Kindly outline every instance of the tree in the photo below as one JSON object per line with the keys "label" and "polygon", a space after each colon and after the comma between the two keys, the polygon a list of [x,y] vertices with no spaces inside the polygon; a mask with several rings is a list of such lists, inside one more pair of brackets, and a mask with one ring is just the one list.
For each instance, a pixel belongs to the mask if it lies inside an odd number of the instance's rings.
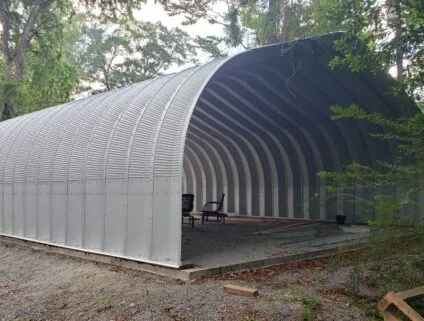
{"label": "tree", "polygon": [[[396,66],[398,83],[386,94],[402,96],[406,99],[413,99],[420,105],[422,88],[424,81],[424,3],[420,1],[390,1],[385,4],[372,0],[356,0],[327,2],[322,0],[325,5],[318,16],[323,19],[329,15],[335,23],[339,23],[346,32],[341,38],[335,41],[335,47],[344,54],[336,57],[331,62],[332,67],[348,66],[352,71],[369,70],[376,72],[387,72],[390,67]],[[423,204],[419,200],[424,193],[424,113],[417,108],[416,113],[407,117],[389,119],[379,114],[367,113],[356,105],[346,106],[333,106],[334,120],[346,118],[369,122],[387,129],[386,134],[373,134],[374,138],[389,141],[396,147],[397,157],[391,162],[380,161],[375,168],[358,163],[347,164],[342,172],[325,172],[319,174],[330,183],[328,187],[330,191],[335,191],[333,184],[343,187],[344,192],[350,193],[351,199],[365,204],[377,217],[376,223],[393,226],[409,225],[416,226],[423,223]],[[355,199],[354,192],[359,189],[366,190],[366,197],[360,200]],[[409,215],[403,215],[408,209]],[[390,17],[387,13],[395,15]]]}
{"label": "tree", "polygon": [[143,1],[139,0],[130,1],[122,0],[99,0],[93,1],[75,2],[71,0],[2,0],[0,3],[0,21],[2,28],[1,36],[2,64],[2,69],[3,75],[1,93],[3,108],[3,117],[7,119],[12,118],[15,113],[15,105],[25,91],[25,87],[24,83],[26,74],[26,60],[28,53],[32,51],[35,40],[39,38],[41,34],[49,32],[60,27],[66,16],[72,15],[75,10],[74,6],[82,4],[89,4],[96,5],[101,8],[102,13],[117,16],[119,11],[131,13],[133,9],[139,8]]}
{"label": "tree", "polygon": [[[0,100],[3,107],[3,118],[7,119],[23,113],[61,103],[69,99],[81,79],[101,82],[107,90],[149,78],[162,73],[173,65],[179,65],[189,61],[196,63],[196,54],[199,50],[205,52],[212,58],[223,56],[218,48],[221,39],[213,37],[191,39],[179,28],[169,30],[161,24],[143,23],[137,22],[132,14],[134,10],[140,9],[145,0],[24,0],[5,0],[0,2],[0,17],[2,42],[0,47],[2,54],[0,61],[0,70],[3,76],[0,82]],[[77,10],[97,13],[90,16],[90,20],[82,19]],[[105,30],[100,25],[106,25]]]}
{"label": "tree", "polygon": [[310,1],[301,0],[297,1],[285,0],[271,0],[267,1],[253,1],[249,2],[240,10],[239,17],[241,25],[253,35],[253,46],[266,45],[281,42],[285,42],[313,35],[311,34],[311,25],[313,24],[312,13],[309,9],[311,5]]}
{"label": "tree", "polygon": [[179,28],[168,29],[160,22],[155,23],[135,21],[131,19],[124,18],[118,19],[113,23],[99,25],[91,16],[91,21],[85,25],[79,44],[77,63],[81,68],[82,80],[91,83],[101,83],[105,90],[109,90],[145,80],[162,74],[171,67],[191,63],[196,64],[199,50],[205,52],[213,59],[223,56],[217,46],[221,43],[217,37],[197,37],[193,39],[185,32]]}
{"label": "tree", "polygon": [[335,24],[330,25],[325,28],[321,23],[317,24],[315,14],[319,5],[317,0],[226,0],[227,11],[223,13],[216,13],[212,8],[215,3],[224,1],[214,1],[208,2],[200,1],[180,1],[166,0],[165,6],[171,15],[186,14],[186,24],[191,24],[200,19],[207,19],[210,23],[221,24],[226,35],[225,42],[234,47],[240,46],[247,48],[294,40],[296,39],[339,30],[339,26]]}
{"label": "tree", "polygon": [[70,2],[66,0],[59,1],[47,0],[22,1],[6,0],[1,2],[0,7],[0,20],[2,27],[3,76],[2,89],[2,95],[4,108],[3,115],[6,119],[14,116],[14,103],[23,92],[22,84],[24,80],[26,63],[25,57],[30,50],[30,46],[34,39],[39,37],[44,30],[52,29],[57,27],[57,13],[65,11],[69,9]]}
{"label": "tree", "polygon": [[388,0],[384,3],[376,0],[338,0],[334,1],[324,0],[319,0],[320,9],[316,12],[317,24],[337,24],[341,30],[345,31],[345,35],[335,42],[335,48],[346,54],[334,60],[333,65],[344,65],[355,71],[367,69],[374,72],[386,71],[394,65],[397,69],[397,78],[400,84],[399,93],[406,90],[409,95],[416,94],[423,83],[424,57],[424,48],[423,44],[424,34],[424,2],[417,0]]}

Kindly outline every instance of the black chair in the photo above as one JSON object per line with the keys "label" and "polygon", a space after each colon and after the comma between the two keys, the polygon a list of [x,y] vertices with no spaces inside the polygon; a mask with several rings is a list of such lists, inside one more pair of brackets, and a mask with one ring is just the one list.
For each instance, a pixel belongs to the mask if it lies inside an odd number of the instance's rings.
{"label": "black chair", "polygon": [[182,194],[182,222],[184,222],[184,217],[188,217],[189,219],[189,223],[190,221],[192,226],[194,229],[194,218],[191,214],[192,211],[194,207],[193,202],[194,204],[194,194]]}
{"label": "black chair", "polygon": [[[217,218],[217,222],[223,221],[223,224],[225,224],[225,218],[228,214],[222,213],[223,204],[225,196],[225,193],[223,193],[220,201],[216,201],[208,202],[203,206],[202,213],[202,224],[204,224],[205,218],[205,216],[207,221],[208,221],[208,217],[211,216],[216,216]],[[213,207],[214,204],[217,205],[215,210],[211,209],[208,209],[208,207]]]}

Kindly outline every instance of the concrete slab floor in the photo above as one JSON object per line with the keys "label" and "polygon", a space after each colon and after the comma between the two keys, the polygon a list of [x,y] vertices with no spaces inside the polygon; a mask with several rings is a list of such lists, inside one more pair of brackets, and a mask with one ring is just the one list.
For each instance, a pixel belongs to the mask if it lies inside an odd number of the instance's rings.
{"label": "concrete slab floor", "polygon": [[326,223],[310,221],[293,221],[240,218],[228,218],[226,225],[211,221],[203,225],[197,220],[194,229],[188,224],[183,224],[182,253],[184,263],[194,263],[194,267],[190,265],[179,270],[110,256],[54,246],[0,235],[0,242],[15,244],[22,246],[28,246],[35,249],[118,266],[124,268],[128,268],[188,281],[207,276],[236,271],[255,269],[284,264],[290,262],[320,257],[336,252],[342,247],[350,248],[365,240],[370,233],[362,233],[363,229],[353,228],[353,232],[348,233],[339,228],[335,223]]}
{"label": "concrete slab floor", "polygon": [[[182,251],[182,261],[193,263],[196,268],[214,268],[261,260],[271,260],[275,258],[321,251],[325,248],[339,247],[346,243],[368,236],[368,233],[355,234],[343,231],[335,222],[325,222],[282,220],[268,221],[240,218],[228,218],[225,225],[212,220],[202,225],[200,221],[196,220],[194,229],[188,224],[183,224]],[[261,231],[265,231],[261,236]]]}

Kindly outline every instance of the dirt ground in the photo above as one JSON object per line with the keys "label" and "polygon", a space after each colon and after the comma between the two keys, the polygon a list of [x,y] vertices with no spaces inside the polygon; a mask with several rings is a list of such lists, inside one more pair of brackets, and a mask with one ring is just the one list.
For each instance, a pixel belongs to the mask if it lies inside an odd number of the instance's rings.
{"label": "dirt ground", "polygon": [[[361,309],[356,306],[346,294],[349,287],[351,268],[347,266],[331,267],[332,261],[315,260],[254,272],[239,273],[187,283],[150,274],[82,260],[38,250],[24,246],[0,242],[0,320],[112,320],[116,321],[133,320],[227,320],[236,321],[295,320],[341,321],[368,320]],[[224,292],[222,287],[226,283],[256,287],[259,291],[259,296],[254,298],[234,295]]]}

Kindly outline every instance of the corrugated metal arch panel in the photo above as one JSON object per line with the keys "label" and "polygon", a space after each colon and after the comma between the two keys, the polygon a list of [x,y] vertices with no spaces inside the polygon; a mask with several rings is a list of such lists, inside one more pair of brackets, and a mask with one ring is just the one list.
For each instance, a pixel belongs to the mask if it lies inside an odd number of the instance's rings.
{"label": "corrugated metal arch panel", "polygon": [[80,131],[89,115],[96,112],[101,104],[111,96],[115,95],[115,91],[111,91],[83,99],[84,104],[81,111],[73,115],[68,124],[64,130],[57,148],[54,161],[53,172],[53,181],[64,182],[68,180],[68,168],[74,145]]}
{"label": "corrugated metal arch panel", "polygon": [[37,117],[36,119],[38,123],[35,130],[31,143],[28,147],[30,151],[26,166],[25,173],[26,181],[31,182],[38,183],[38,174],[40,165],[40,161],[43,151],[45,144],[45,139],[53,125],[52,122],[63,109],[63,105],[58,107],[48,109],[36,115]]}
{"label": "corrugated metal arch panel", "polygon": [[48,135],[45,139],[46,143],[42,154],[40,159],[38,180],[44,182],[51,182],[52,178],[52,174],[53,170],[55,157],[58,145],[61,139],[63,132],[65,131],[70,119],[84,107],[86,101],[82,100],[79,100],[74,102],[66,104],[62,109],[60,114],[53,120],[54,122]]}
{"label": "corrugated metal arch panel", "polygon": [[[18,126],[21,128],[16,134],[14,131],[14,137],[10,137],[12,145],[10,146],[17,146],[9,149],[9,151],[4,153],[4,157],[6,158],[6,161],[4,169],[4,178],[3,183],[21,182],[25,182],[25,173],[21,173],[21,175],[16,175],[15,170],[16,164],[20,162],[27,161],[28,157],[23,158],[19,157],[21,151],[26,137],[27,137],[28,133],[32,133],[31,129],[35,115],[31,113],[28,117],[24,117],[23,121],[15,128],[16,130]],[[30,152],[30,148],[27,147],[24,149]]]}
{"label": "corrugated metal arch panel", "polygon": [[[197,191],[197,181],[196,176],[193,165],[192,165],[191,161],[185,153],[184,155],[184,161],[183,159],[184,165],[184,175],[186,176],[187,186],[188,192],[193,193],[195,192],[193,191]],[[202,204],[197,204],[197,201],[195,196],[193,203],[194,208],[195,210],[202,206]]]}
{"label": "corrugated metal arch panel", "polygon": [[[39,177],[40,181],[47,181],[54,182],[56,173],[56,180],[60,177],[64,180],[66,175],[57,175],[58,174],[55,170],[55,166],[58,157],[64,150],[59,148],[60,147],[65,135],[70,133],[69,129],[76,120],[81,120],[81,114],[85,114],[87,106],[91,104],[95,99],[81,99],[73,103],[64,110],[61,118],[57,122],[51,133],[41,161],[41,165]],[[76,133],[73,130],[71,133]],[[103,95],[99,95],[99,97]]]}
{"label": "corrugated metal arch panel", "polygon": [[2,135],[0,159],[0,168],[1,182],[4,183],[5,171],[7,160],[9,153],[13,147],[14,140],[20,135],[16,134],[21,130],[22,125],[29,121],[33,115],[25,115],[12,120],[9,122],[4,122],[0,125],[4,125],[1,127],[7,128],[7,131]]}
{"label": "corrugated metal arch panel", "polygon": [[[257,170],[256,171],[259,175],[259,194],[251,195],[258,205],[258,212],[253,214],[264,216],[267,214],[266,205],[269,205],[270,209],[268,215],[273,214],[278,217],[278,204],[266,204],[265,199],[267,187],[265,182],[270,181],[271,184],[270,189],[278,186],[278,178],[272,174],[276,172],[276,167],[275,160],[272,156],[272,153],[266,141],[269,140],[272,133],[268,132],[264,127],[257,125],[255,121],[237,108],[228,98],[224,98],[214,90],[210,89],[205,90],[216,99],[224,107],[222,112],[218,106],[209,102],[207,104],[210,109],[228,120],[230,125],[227,129],[244,141],[252,153]],[[227,109],[233,111],[236,115],[233,117],[223,111]],[[243,121],[238,121],[235,117],[240,115]],[[234,98],[236,101],[239,97],[235,94]],[[272,205],[277,207],[272,209]],[[278,200],[277,196],[274,200]]]}
{"label": "corrugated metal arch panel", "polygon": [[[135,178],[139,177],[144,178],[151,178],[153,170],[153,160],[155,156],[156,144],[156,138],[163,120],[164,115],[169,107],[173,96],[178,89],[189,75],[193,73],[195,69],[191,68],[175,75],[166,81],[160,89],[155,94],[149,102],[137,126],[134,136],[129,165],[129,178]],[[172,164],[172,160],[168,159],[168,164]]]}
{"label": "corrugated metal arch panel", "polygon": [[[374,167],[377,163],[378,155],[377,156],[378,150],[376,146],[376,140],[369,135],[370,129],[374,127],[361,121],[355,121],[357,127],[360,133],[360,136],[362,140],[362,144],[355,147],[359,151],[362,158],[360,161]],[[340,105],[345,106],[355,101],[354,95],[352,90],[344,83],[337,80],[334,75],[327,75],[328,82],[329,86],[325,88],[322,88],[323,92],[327,91],[327,95],[332,97],[337,96],[337,100],[341,101]],[[338,90],[334,90],[333,88],[338,88]],[[367,106],[368,110],[371,106]],[[348,135],[352,135],[352,133],[348,133]],[[329,88],[334,87],[331,89]]]}
{"label": "corrugated metal arch panel", "polygon": [[192,112],[204,86],[208,80],[223,62],[223,60],[217,60],[195,69],[182,83],[171,99],[171,103],[164,115],[162,123],[158,133],[156,147],[154,153],[154,176],[176,177],[180,177],[182,172],[182,163],[186,131],[189,124]]}
{"label": "corrugated metal arch panel", "polygon": [[[152,236],[152,258],[156,260],[162,260],[170,257],[177,261],[181,260],[181,230],[180,223],[181,193],[184,148],[186,133],[194,107],[205,85],[224,60],[212,62],[201,67],[196,68],[183,79],[172,95],[165,111],[158,131],[154,139],[156,144],[153,153],[153,187],[154,195],[153,199]],[[176,257],[175,253],[179,253]]]}
{"label": "corrugated metal arch panel", "polygon": [[[266,140],[267,135],[278,147],[281,150],[283,142],[291,143],[293,148],[297,151],[297,157],[301,166],[302,172],[303,209],[302,213],[298,213],[305,218],[309,217],[309,189],[309,180],[307,176],[306,163],[306,159],[303,153],[299,153],[297,146],[300,146],[298,139],[295,139],[291,132],[286,130],[272,118],[265,114],[266,108],[257,108],[251,102],[244,98],[242,93],[233,91],[228,85],[221,83],[217,83],[218,86],[233,96],[235,101],[239,101],[243,107],[238,109],[246,111],[249,110],[252,116],[246,115],[248,114],[239,113],[243,118],[259,129],[258,133],[262,133]],[[273,108],[272,103],[264,98],[251,87],[247,85],[248,92],[253,95],[256,99],[260,98],[262,99],[261,103],[270,108]],[[274,190],[270,193],[268,190],[268,194],[272,194],[272,202],[278,200],[278,182],[273,182]],[[287,137],[284,139],[278,140],[271,129],[273,128],[278,130],[283,135]],[[228,76],[227,78],[246,86],[247,84],[238,77]],[[270,170],[272,174],[277,173],[276,166],[271,164]],[[268,157],[274,161],[274,156]],[[297,130],[297,128],[292,128],[292,130]],[[278,216],[278,214],[274,213],[274,216]],[[259,121],[262,117],[263,121]],[[265,125],[264,121],[268,122]],[[232,108],[236,110],[237,108]]]}
{"label": "corrugated metal arch panel", "polygon": [[[210,158],[211,163],[216,172],[216,191],[212,190],[213,195],[211,199],[218,199],[220,193],[224,193],[228,196],[224,199],[224,203],[223,205],[224,211],[228,212],[228,199],[234,195],[234,191],[229,196],[228,189],[232,189],[233,184],[228,181],[227,170],[221,155],[215,147],[210,143],[208,141],[201,138],[197,135],[191,131],[188,131],[187,136],[187,140],[193,143],[202,153],[204,158],[206,159]],[[234,204],[231,207],[231,212],[234,212]]]}
{"label": "corrugated metal arch panel", "polygon": [[188,147],[195,156],[202,163],[204,168],[206,171],[206,179],[205,186],[203,187],[206,195],[204,204],[209,200],[213,199],[217,199],[217,182],[223,180],[218,177],[217,172],[220,169],[215,166],[212,161],[212,157],[207,154],[202,146],[197,144],[196,142],[191,140],[187,138],[186,141],[185,148]]}
{"label": "corrugated metal arch panel", "polygon": [[[222,162],[221,166],[223,175],[225,172],[224,187],[228,186],[228,191],[233,191],[228,193],[227,201],[228,210],[232,212],[239,213],[240,203],[239,205],[240,185],[240,179],[238,173],[238,167],[235,160],[228,147],[222,141],[218,139],[212,134],[208,130],[204,130],[200,127],[196,127],[191,120],[188,130],[188,135],[191,135],[200,141],[207,145],[210,145],[210,148],[214,150],[214,152],[217,156],[218,162]],[[241,166],[243,167],[244,163],[242,162]]]}
{"label": "corrugated metal arch panel", "polygon": [[[340,71],[331,71],[326,67],[317,62],[312,63],[307,61],[299,74],[302,74],[309,78],[309,84],[315,81],[315,85],[328,100],[331,101],[330,105],[336,104],[346,106],[356,101],[355,100],[352,89],[343,82],[338,81],[334,75]],[[349,161],[358,161],[365,165],[375,166],[376,162],[379,157],[376,142],[369,134],[372,127],[360,121],[344,120],[338,122],[347,145],[351,152],[356,154],[358,158],[350,159]],[[364,211],[362,204],[356,204],[352,203],[345,203],[343,212],[347,215],[349,220],[356,221],[356,213]],[[356,190],[355,195],[360,198],[363,198],[362,194],[363,190]],[[319,73],[322,81],[316,81],[316,77],[313,73]],[[327,104],[325,111],[329,114],[331,114]],[[374,109],[369,106],[361,106],[369,109]]]}
{"label": "corrugated metal arch panel", "polygon": [[2,233],[12,235],[14,231],[14,221],[13,210],[14,212],[13,203],[14,203],[13,196],[13,184],[10,183],[6,184],[4,182],[5,168],[9,152],[13,149],[13,143],[17,136],[15,135],[22,129],[22,125],[28,120],[29,116],[24,117],[19,117],[13,120],[9,126],[5,125],[3,126],[8,127],[8,131],[2,136],[2,147],[0,155],[0,167],[1,181],[0,179],[2,193],[0,202],[1,208],[1,227]]}
{"label": "corrugated metal arch panel", "polygon": [[[89,142],[82,158],[81,159],[83,165],[76,162],[72,165],[72,160],[71,163],[70,168],[77,166],[83,168],[82,179],[84,181],[99,180],[104,180],[105,174],[105,165],[108,146],[110,142],[110,138],[122,112],[133,98],[140,87],[140,89],[144,87],[144,83],[141,83],[117,90],[116,94],[107,101],[106,104],[101,107],[102,109],[101,115],[96,119],[92,119],[93,123],[89,122],[90,127],[86,127],[86,131],[81,137],[82,139],[86,138]],[[76,155],[78,155],[77,151],[75,150]]]}
{"label": "corrugated metal arch panel", "polygon": [[[309,175],[309,179],[303,183],[303,187],[308,185],[308,188],[302,188],[303,192],[303,202],[304,206],[303,215],[304,218],[315,218],[308,207],[312,195],[317,192],[314,188],[318,184],[314,184],[317,180],[316,173],[320,170],[324,170],[323,166],[317,166],[317,164],[322,164],[321,158],[321,154],[319,150],[312,140],[308,140],[307,136],[304,133],[304,128],[300,123],[293,121],[289,115],[274,105],[276,103],[267,98],[271,96],[269,92],[263,90],[263,94],[248,84],[259,84],[259,79],[255,74],[248,77],[243,72],[240,74],[236,73],[237,77],[233,76],[227,77],[238,83],[252,95],[252,99],[240,98],[247,107],[258,114],[259,117],[254,117],[259,123],[267,122],[266,128],[273,129],[280,132],[287,137],[281,141],[291,142],[296,151],[296,146],[301,146],[302,154],[297,148],[297,157],[303,165],[303,176]],[[259,103],[268,108],[255,108],[254,105]],[[277,119],[276,115],[280,115],[284,115],[282,119]],[[277,114],[275,115],[270,115],[271,110]],[[309,150],[313,153],[302,153]],[[295,126],[291,126],[291,122],[295,122]],[[228,86],[225,90],[229,90]]]}
{"label": "corrugated metal arch panel", "polygon": [[[312,149],[312,160],[316,162],[313,174],[310,177],[309,183],[316,179],[317,181],[317,185],[320,192],[320,198],[319,215],[321,219],[325,219],[325,191],[324,184],[316,174],[316,172],[324,170],[323,158],[320,149],[315,141],[309,131],[310,129],[306,129],[302,123],[288,113],[282,108],[278,108],[275,101],[271,100],[272,93],[277,96],[282,95],[278,91],[261,76],[248,72],[243,71],[236,77],[229,77],[240,84],[257,98],[263,104],[268,107],[258,111],[270,124],[276,128],[289,126],[289,132],[300,132],[296,137],[302,136],[308,145],[305,150]],[[249,79],[250,77],[258,87],[254,88],[248,83],[241,79]],[[244,104],[253,107],[252,103],[244,99]],[[260,83],[264,84],[266,89],[262,88],[258,88]],[[326,146],[319,144],[321,148]],[[314,125],[314,123],[309,123],[309,125]],[[273,114],[269,114],[272,110]],[[317,134],[315,130],[313,134]],[[276,117],[277,114],[280,118]],[[284,129],[282,132],[285,133]]]}
{"label": "corrugated metal arch panel", "polygon": [[183,177],[182,190],[184,194],[187,193],[188,193],[187,190],[187,178],[185,169],[184,168]]}
{"label": "corrugated metal arch panel", "polygon": [[[397,117],[396,112],[387,101],[382,94],[378,94],[358,73],[353,73],[350,78],[350,86],[345,87],[349,94],[358,105],[363,107],[367,106],[368,109],[378,113],[383,114],[390,118]],[[376,155],[375,157],[380,161],[392,160],[395,154],[394,148],[386,140],[380,141],[373,139],[370,140],[374,143],[371,147],[371,149]],[[366,124],[365,129],[367,133],[374,132],[380,132],[387,133],[387,128],[370,124]],[[340,84],[343,80],[343,74],[339,73],[334,73],[334,77]]]}
{"label": "corrugated metal arch panel", "polygon": [[[85,176],[84,180],[101,180],[105,179],[106,173],[106,165],[110,150],[109,149],[112,137],[125,111],[134,99],[151,81],[144,81],[144,82],[130,86],[127,90],[119,96],[119,98],[112,102],[97,124],[92,135],[90,145],[87,152],[85,170]],[[129,126],[126,131],[127,135],[131,133],[132,128]],[[119,179],[126,179],[123,174]]]}
{"label": "corrugated metal arch panel", "polygon": [[[144,113],[147,106],[156,93],[173,75],[168,75],[148,82],[144,88],[135,96],[122,115],[110,140],[110,145],[107,158],[106,178],[128,178],[128,167],[130,154],[135,135],[135,131]],[[123,160],[123,155],[126,158]]]}
{"label": "corrugated metal arch panel", "polygon": [[78,127],[77,133],[74,133],[74,137],[68,164],[67,165],[67,179],[70,181],[82,181],[84,177],[86,160],[92,141],[95,130],[99,124],[99,120],[103,118],[105,114],[112,105],[116,101],[129,90],[129,87],[114,91],[113,95],[103,96],[103,99],[98,102],[98,104],[88,109],[83,121]]}
{"label": "corrugated metal arch panel", "polygon": [[[10,133],[9,129],[14,127],[15,122],[16,120],[20,120],[15,118],[10,121],[6,122],[1,122],[0,125],[0,150],[2,150],[2,146],[3,147],[7,140],[6,138]],[[5,232],[4,229],[5,220],[4,211],[4,191],[5,191],[3,182],[1,180],[0,189],[0,232]],[[2,156],[2,153],[0,153],[0,160]]]}
{"label": "corrugated metal arch panel", "polygon": [[[259,215],[263,216],[266,214],[265,201],[266,191],[268,187],[265,183],[270,182],[272,186],[276,186],[275,182],[271,174],[270,168],[275,167],[270,150],[266,142],[269,133],[258,127],[254,121],[235,105],[239,103],[237,97],[229,95],[224,91],[219,91],[214,87],[209,87],[205,91],[208,95],[201,98],[202,103],[208,108],[206,111],[223,130],[226,130],[242,141],[249,151],[252,156],[252,160],[256,167],[255,173],[257,176],[258,181],[253,183],[254,187],[252,191],[252,208],[253,215]],[[241,116],[242,122],[236,119]],[[209,85],[217,85],[215,81]],[[271,213],[272,209],[268,211]]]}
{"label": "corrugated metal arch panel", "polygon": [[[212,137],[220,138],[219,140],[222,144],[221,146],[224,148],[237,169],[237,172],[240,183],[239,183],[238,204],[238,212],[248,215],[252,215],[252,179],[251,174],[253,170],[252,165],[247,159],[247,157],[240,146],[232,136],[228,135],[217,129],[219,126],[213,126],[210,118],[205,118],[208,120],[206,121],[200,118],[201,110],[197,108],[191,119],[190,126],[204,129],[207,139],[211,140]],[[206,114],[205,116],[210,116]]]}
{"label": "corrugated metal arch panel", "polygon": [[204,165],[196,153],[191,149],[189,145],[185,145],[185,155],[189,160],[193,167],[194,173],[197,179],[196,182],[196,189],[194,193],[196,199],[196,203],[198,207],[197,210],[201,212],[201,207],[205,204],[207,200],[206,191],[206,186],[208,182],[207,176],[208,177],[210,173],[207,172]]}
{"label": "corrugated metal arch panel", "polygon": [[[296,83],[291,83],[290,88],[294,91],[296,98],[294,98],[290,93],[284,94],[280,87],[274,85],[271,90],[275,94],[294,112],[297,117],[309,120],[310,123],[315,124],[329,147],[333,160],[328,168],[332,168],[336,170],[341,170],[341,158],[339,150],[343,150],[347,148],[343,144],[337,148],[336,146],[343,141],[340,139],[341,133],[338,127],[327,117],[326,117],[321,113],[320,109],[315,107],[316,102],[308,97],[309,91],[302,93],[299,89]],[[261,66],[272,75],[276,77],[275,79],[281,79],[281,81],[286,81],[290,76],[283,73],[277,69],[266,66]],[[308,108],[296,108],[296,103],[299,102]],[[265,82],[267,86],[272,85],[268,82]],[[289,118],[284,113],[283,117]],[[324,126],[320,124],[326,124]]]}
{"label": "corrugated metal arch panel", "polygon": [[[290,89],[293,94],[282,94],[288,89],[284,86],[285,90],[281,90],[281,88],[276,86],[274,79],[268,76],[267,79],[257,76],[256,78],[262,83],[275,95],[289,107],[295,115],[295,118],[286,113],[282,110],[279,110],[284,118],[293,122],[295,125],[300,127],[300,129],[307,125],[310,131],[315,127],[313,134],[313,139],[309,139],[312,145],[315,143],[319,145],[319,149],[324,160],[323,169],[328,170],[341,170],[342,158],[347,160],[349,158],[343,158],[348,154],[343,152],[346,148],[344,142],[341,142],[342,133],[339,131],[339,127],[327,117],[324,117],[319,109],[314,108],[316,102],[310,99],[308,95],[311,91],[309,90],[303,92],[299,90],[296,82],[290,82]],[[282,79],[277,84],[289,79],[290,75],[286,75],[279,70],[265,65],[261,65],[269,74],[278,77],[275,79]],[[325,189],[323,192],[323,182],[320,188],[320,218],[325,219],[329,218],[330,212],[327,213],[327,217],[324,217],[325,211],[321,208],[325,201]],[[337,196],[336,213],[343,213],[342,195],[342,191]],[[296,108],[296,102],[302,104],[306,108]],[[304,121],[302,125],[295,120],[300,118]],[[328,153],[325,152],[325,147],[328,147]],[[305,125],[305,119],[307,122]]]}
{"label": "corrugated metal arch panel", "polygon": [[[319,88],[317,84],[312,81],[313,74],[303,75],[302,70],[296,73],[297,80],[290,83],[290,92],[298,98],[304,99],[305,103],[302,104],[303,108],[297,108],[303,115],[308,114],[315,119],[317,124],[321,129],[322,134],[327,137],[326,141],[335,140],[337,153],[333,151],[333,155],[338,155],[339,162],[335,163],[330,167],[326,170],[341,170],[340,164],[360,159],[358,152],[355,148],[357,144],[351,137],[350,132],[355,132],[357,136],[361,134],[356,126],[349,122],[345,123],[341,122],[332,122],[330,118],[331,112],[328,107],[333,104],[329,96]],[[339,194],[338,192],[336,203],[337,213],[344,213],[343,192],[341,189]],[[290,79],[290,74],[275,68],[271,70],[285,79]],[[333,218],[333,213],[329,212],[326,217]],[[291,98],[289,93],[285,97]],[[299,86],[302,82],[303,87]]]}

